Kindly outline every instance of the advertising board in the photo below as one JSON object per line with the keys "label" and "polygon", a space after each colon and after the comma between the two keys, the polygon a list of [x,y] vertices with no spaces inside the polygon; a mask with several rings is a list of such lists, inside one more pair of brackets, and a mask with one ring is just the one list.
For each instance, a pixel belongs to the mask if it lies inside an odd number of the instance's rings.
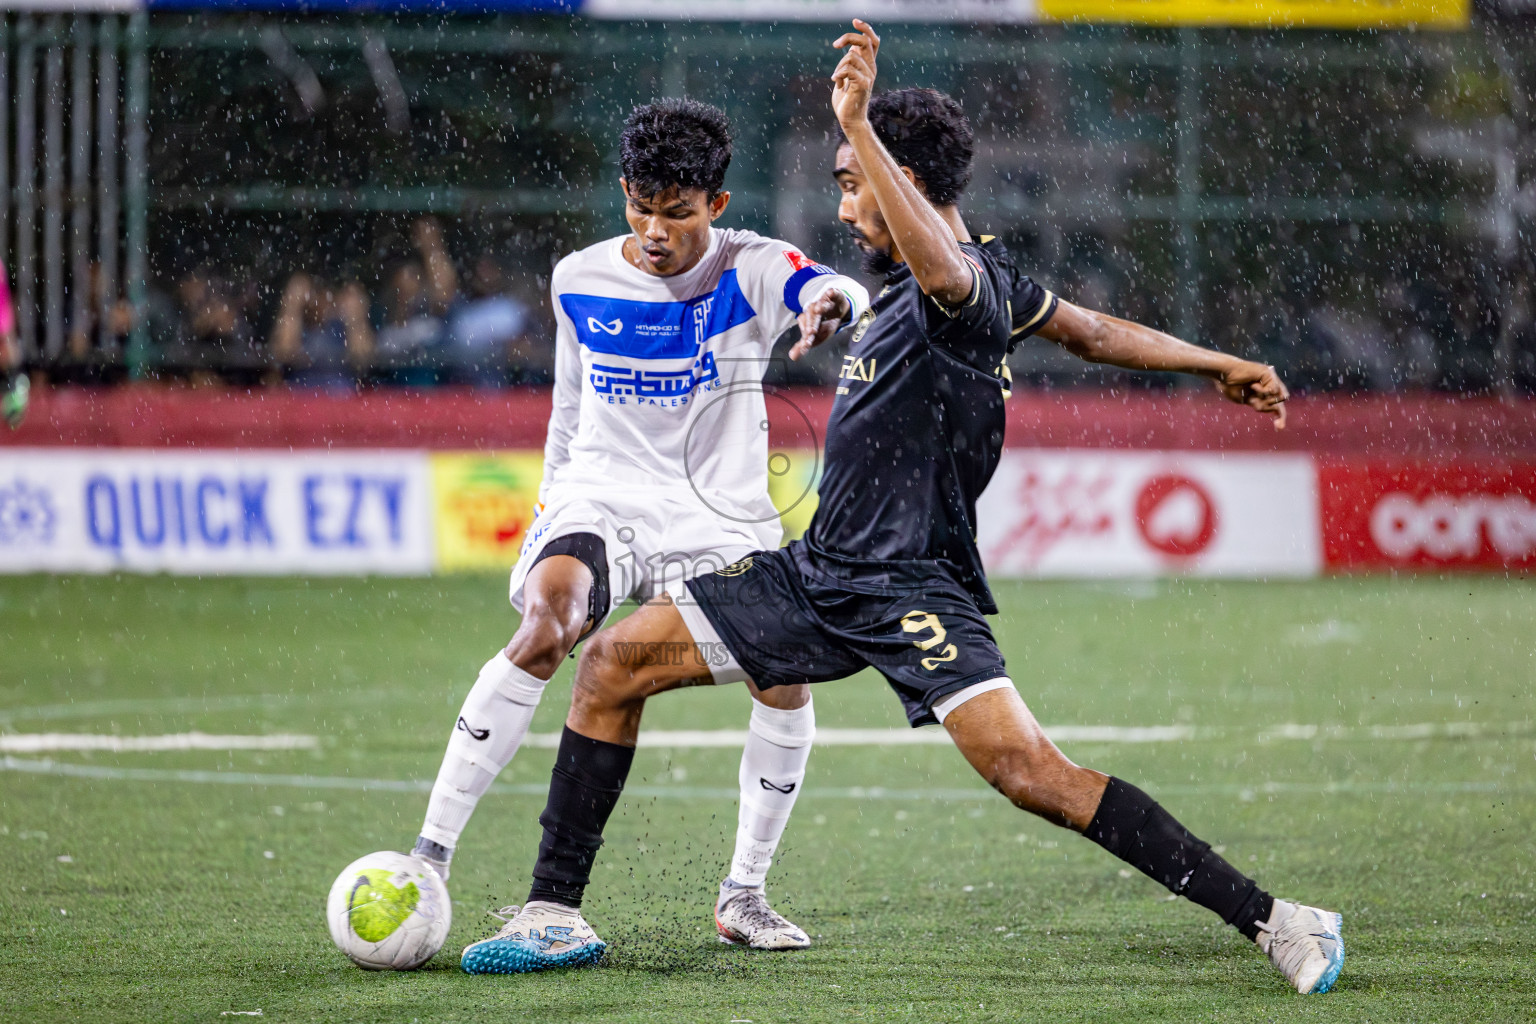
{"label": "advertising board", "polygon": [[1331,569],[1527,569],[1536,567],[1536,465],[1490,463],[1370,462],[1324,459],[1318,467],[1319,493],[1326,563]]}
{"label": "advertising board", "polygon": [[0,571],[167,572],[195,574],[350,573],[418,574],[431,572],[434,563],[426,456],[413,452],[306,452],[301,454],[206,451],[6,449],[0,452]]}
{"label": "advertising board", "polygon": [[[1196,576],[1251,578],[1308,577],[1324,571],[1503,571],[1536,569],[1536,463],[1368,459],[1257,452],[1206,453],[1096,449],[1007,449],[978,507],[979,545],[989,573],[998,578]],[[493,453],[404,450],[241,451],[110,448],[0,448],[0,572],[168,572],[190,574],[411,574],[464,570],[505,571],[514,563],[535,512],[543,455],[535,449]],[[820,452],[809,448],[776,448],[769,455],[768,484],[788,539],[802,535],[815,509]]]}
{"label": "advertising board", "polygon": [[1257,454],[1216,455],[1096,450],[1008,450],[978,506],[979,544],[989,573],[1002,577],[1116,577],[1173,574],[1246,577],[1303,577],[1317,574],[1321,566],[1315,475],[1309,455]]}

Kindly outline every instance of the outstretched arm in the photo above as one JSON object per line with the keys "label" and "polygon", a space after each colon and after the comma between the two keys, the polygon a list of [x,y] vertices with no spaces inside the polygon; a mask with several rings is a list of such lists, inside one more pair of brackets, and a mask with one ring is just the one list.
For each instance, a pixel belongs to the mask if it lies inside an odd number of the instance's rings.
{"label": "outstretched arm", "polygon": [[901,258],[908,264],[922,291],[949,306],[959,306],[970,297],[975,281],[972,268],[962,255],[955,232],[916,186],[909,172],[900,167],[878,138],[866,114],[875,82],[879,38],[865,21],[854,19],[855,32],[846,33],[832,45],[848,50],[833,73],[833,108],[844,134],[866,176]]}
{"label": "outstretched arm", "polygon": [[1037,332],[1041,337],[1058,344],[1084,360],[1136,370],[1189,373],[1209,377],[1226,398],[1273,417],[1276,429],[1283,429],[1286,418],[1285,404],[1290,394],[1272,367],[1193,345],[1151,328],[1060,301],[1054,314]]}
{"label": "outstretched arm", "polygon": [[850,295],[840,289],[828,288],[804,308],[797,318],[800,337],[787,353],[790,360],[798,360],[811,350],[827,341],[854,317],[854,309]]}

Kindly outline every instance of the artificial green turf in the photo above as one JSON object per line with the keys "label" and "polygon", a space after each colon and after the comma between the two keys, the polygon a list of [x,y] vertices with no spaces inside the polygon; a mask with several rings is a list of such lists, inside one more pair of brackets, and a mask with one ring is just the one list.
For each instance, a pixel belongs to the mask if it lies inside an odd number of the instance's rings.
{"label": "artificial green turf", "polygon": [[[319,751],[16,755],[11,760],[160,773],[128,780],[0,771],[0,849],[10,877],[0,889],[0,1020],[205,1021],[260,1007],[265,1020],[447,1021],[1218,1020],[1516,1021],[1536,1017],[1533,856],[1536,586],[1502,579],[1337,579],[1306,583],[999,584],[998,636],[1025,697],[1047,725],[1194,725],[1195,740],[1138,744],[1064,743],[1076,760],[1136,781],[1273,891],[1344,911],[1348,959],[1335,993],[1306,999],[1289,994],[1266,960],[1236,934],[1077,837],[1025,816],[988,791],[946,746],[819,748],[770,882],[776,902],[817,938],[808,953],[757,955],[717,945],[708,912],[734,830],[734,749],[642,750],[597,869],[586,912],[612,949],[603,969],[525,978],[465,977],[456,950],[490,930],[485,911],[524,897],[551,751],[525,749],[481,806],[454,865],[455,922],[448,946],[423,972],[395,975],[357,971],[330,944],[320,910],[331,878],[358,854],[409,844],[425,805],[425,793],[327,788],[324,779],[430,780],[464,690],[515,625],[499,578],[312,581],[27,577],[0,580],[0,732],[303,733],[321,737]],[[748,701],[739,687],[667,694],[647,711],[649,728],[745,728]],[[820,726],[900,726],[899,705],[877,678],[817,687]],[[1371,739],[1366,727],[1478,722],[1476,738]],[[1256,739],[1283,723],[1357,727],[1343,739]],[[568,693],[568,669],[550,686],[534,730],[557,731]],[[223,773],[314,778],[234,783]]]}

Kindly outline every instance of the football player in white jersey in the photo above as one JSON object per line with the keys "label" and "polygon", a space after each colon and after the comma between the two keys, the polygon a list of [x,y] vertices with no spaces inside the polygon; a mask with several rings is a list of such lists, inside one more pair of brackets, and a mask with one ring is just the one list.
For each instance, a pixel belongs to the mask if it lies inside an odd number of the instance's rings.
{"label": "football player in white jersey", "polygon": [[[775,339],[798,320],[802,344],[817,344],[869,307],[864,287],[807,258],[792,245],[748,232],[713,228],[730,200],[722,185],[731,154],[730,126],[722,111],[696,101],[667,99],[634,109],[623,129],[620,160],[629,232],[567,256],[556,266],[550,287],[557,324],[556,379],[537,513],[511,577],[510,598],[523,617],[509,645],[483,667],[456,720],[415,850],[443,874],[477,801],[520,746],[547,681],[578,642],[602,626],[612,609],[631,597],[646,600],[668,588],[680,594],[682,578],[728,566],[754,550],[778,547],[782,529],[768,493],[768,423],[761,382]],[[803,779],[815,727],[811,698],[804,685],[761,692],[748,683],[754,699],[739,778],[741,789],[736,849],[714,910],[721,939],[766,950],[809,946],[807,934],[771,909],[764,894],[765,876]],[[555,768],[581,772],[591,742],[566,729]],[[593,835],[587,861],[601,841]]]}

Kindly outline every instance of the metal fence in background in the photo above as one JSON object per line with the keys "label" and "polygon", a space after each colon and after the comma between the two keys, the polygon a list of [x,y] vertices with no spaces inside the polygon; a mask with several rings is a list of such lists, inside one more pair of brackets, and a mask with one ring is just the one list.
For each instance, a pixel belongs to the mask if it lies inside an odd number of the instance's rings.
{"label": "metal fence in background", "polygon": [[[738,130],[732,223],[782,235],[828,258],[848,258],[827,179],[829,26],[810,24],[631,23],[524,17],[456,18],[138,13],[126,16],[7,15],[0,29],[0,132],[11,155],[0,190],[6,260],[15,282],[24,345],[40,363],[67,364],[75,346],[132,374],[154,373],[159,349],[151,314],[199,262],[255,283],[249,317],[264,332],[285,276],[304,270],[359,283],[376,296],[413,218],[430,213],[449,222],[461,263],[492,249],[516,261],[533,302],[558,255],[622,228],[615,182],[617,129],[632,103],[685,92],[725,106]],[[889,85],[934,85],[960,97],[977,125],[980,155],[967,216],[1004,237],[1031,271],[1070,297],[1277,363],[1313,388],[1435,387],[1469,391],[1536,390],[1536,343],[1530,283],[1536,239],[1536,38],[1527,22],[1481,20],[1469,32],[1333,32],[1071,26],[887,25],[881,77]],[[1068,380],[1078,371],[1043,354],[1026,358],[1023,379]]]}
{"label": "metal fence in background", "polygon": [[147,278],[147,14],[20,14],[0,15],[0,149],[8,157],[0,163],[0,247],[14,285],[18,334],[25,353],[34,361],[53,362],[90,348],[123,359],[122,339],[113,332],[114,307],[123,301],[142,307]]}

